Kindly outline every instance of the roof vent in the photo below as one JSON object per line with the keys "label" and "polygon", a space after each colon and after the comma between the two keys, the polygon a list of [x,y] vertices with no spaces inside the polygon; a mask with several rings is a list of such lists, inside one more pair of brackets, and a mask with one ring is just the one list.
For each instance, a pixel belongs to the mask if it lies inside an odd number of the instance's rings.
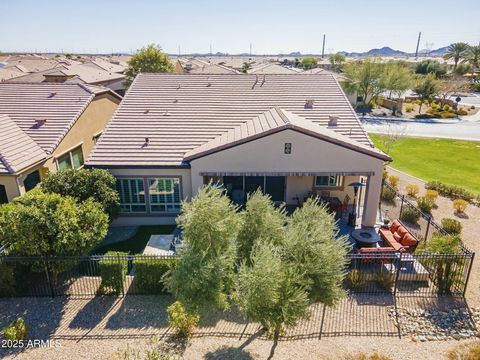
{"label": "roof vent", "polygon": [[181,89],[181,84],[178,84],[177,89],[177,90]]}
{"label": "roof vent", "polygon": [[178,103],[178,99],[174,99],[173,102],[174,103]]}
{"label": "roof vent", "polygon": [[304,109],[313,109],[313,107],[314,101],[312,100],[306,100],[305,104],[304,105]]}
{"label": "roof vent", "polygon": [[331,127],[336,127],[338,123],[338,119],[339,117],[335,115],[329,115],[329,119],[328,126]]}
{"label": "roof vent", "polygon": [[148,114],[150,111],[151,110],[147,109],[144,111],[144,114]]}
{"label": "roof vent", "polygon": [[58,92],[51,92],[48,97],[49,99],[55,97],[57,93]]}
{"label": "roof vent", "polygon": [[46,119],[37,119],[36,121],[35,119],[35,123],[33,127],[33,128],[37,129],[44,125],[47,121]]}
{"label": "roof vent", "polygon": [[211,87],[212,84],[209,82],[207,83],[207,87]]}
{"label": "roof vent", "polygon": [[150,140],[149,137],[145,137],[145,141],[143,145],[143,147],[149,146],[148,145]]}

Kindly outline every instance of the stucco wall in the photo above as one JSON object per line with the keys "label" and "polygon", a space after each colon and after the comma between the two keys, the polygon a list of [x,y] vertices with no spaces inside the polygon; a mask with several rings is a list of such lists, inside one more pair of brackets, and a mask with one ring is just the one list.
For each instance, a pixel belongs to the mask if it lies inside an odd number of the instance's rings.
{"label": "stucco wall", "polygon": [[8,200],[10,201],[15,197],[20,195],[20,190],[17,184],[16,177],[16,176],[9,175],[7,176],[3,175],[1,176],[0,177],[0,184],[4,186],[6,191]]}

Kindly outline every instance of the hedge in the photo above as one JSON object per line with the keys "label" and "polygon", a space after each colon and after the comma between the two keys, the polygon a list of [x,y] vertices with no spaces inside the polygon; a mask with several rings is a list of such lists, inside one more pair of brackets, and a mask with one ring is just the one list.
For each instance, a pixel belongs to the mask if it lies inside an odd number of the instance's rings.
{"label": "hedge", "polygon": [[15,286],[15,282],[14,273],[13,269],[4,262],[0,262],[0,297],[12,297],[16,295]]}
{"label": "hedge", "polygon": [[135,260],[135,280],[136,291],[141,294],[158,294],[167,293],[164,287],[163,278],[164,274],[173,266],[176,260],[155,260],[146,258],[144,259]]}
{"label": "hedge", "polygon": [[472,202],[475,197],[473,193],[465,189],[455,185],[444,184],[444,183],[437,181],[431,181],[426,183],[425,188],[438,191],[442,195],[452,198],[457,199],[462,199],[467,201]]}
{"label": "hedge", "polygon": [[128,265],[128,261],[119,258],[129,254],[122,252],[111,252],[107,252],[104,256],[114,257],[110,259],[103,259],[99,261],[99,270],[101,278],[101,284],[98,293],[103,294],[114,294],[118,295],[124,293],[124,281],[127,273]]}

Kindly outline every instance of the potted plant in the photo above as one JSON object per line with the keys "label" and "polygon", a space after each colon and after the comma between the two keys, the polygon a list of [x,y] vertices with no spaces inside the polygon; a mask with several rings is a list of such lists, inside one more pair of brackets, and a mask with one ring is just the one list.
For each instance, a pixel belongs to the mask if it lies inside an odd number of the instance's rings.
{"label": "potted plant", "polygon": [[391,221],[388,217],[384,217],[383,222],[383,223],[382,227],[385,228],[389,228],[390,221]]}

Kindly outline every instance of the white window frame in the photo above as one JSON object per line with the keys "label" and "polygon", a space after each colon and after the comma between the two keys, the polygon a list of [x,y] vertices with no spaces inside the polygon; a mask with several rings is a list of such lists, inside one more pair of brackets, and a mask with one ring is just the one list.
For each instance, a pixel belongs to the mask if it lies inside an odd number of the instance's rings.
{"label": "white window frame", "polygon": [[[83,152],[83,144],[79,144],[81,145],[76,146],[61,154],[55,157],[56,167],[57,165],[57,170],[60,171],[59,160],[67,155],[69,155],[71,165],[71,169],[77,169],[75,170],[82,169],[84,166],[85,160],[85,156]],[[76,149],[80,149],[82,153],[83,160],[83,164],[80,167],[76,168],[73,167],[73,158],[72,154]]]}
{"label": "white window frame", "polygon": [[[127,211],[123,209],[121,209],[121,213],[124,214],[143,214],[147,213],[148,208],[147,193],[145,181],[145,178],[141,177],[123,177],[116,179],[120,182],[120,186],[122,190],[120,194],[120,205],[121,207],[125,206],[129,206],[130,211]],[[122,202],[121,195],[123,192],[124,194],[123,187],[123,182],[121,182],[125,180],[129,181],[134,180],[140,180],[143,185],[144,198],[144,202],[142,203],[130,203]],[[132,208],[134,206],[145,206],[145,210],[143,211],[133,211]]]}
{"label": "white window frame", "polygon": [[[322,189],[331,188],[343,188],[344,176],[338,175],[324,175],[322,176],[315,176],[314,181],[314,187],[317,188]],[[319,178],[320,177],[329,177],[329,180],[327,185],[318,185],[317,182],[317,178]],[[333,178],[335,178],[335,183],[332,185],[329,181]]]}
{"label": "white window frame", "polygon": [[[182,196],[182,191],[181,180],[179,177],[171,176],[150,176],[146,178],[148,195],[149,211],[152,214],[177,214],[180,212],[180,208]],[[173,181],[172,185],[172,189],[174,189],[174,182],[178,180],[178,186],[179,192],[178,196],[179,198],[178,202],[169,201],[171,202],[153,202],[151,197],[155,195],[150,194],[150,186],[151,186],[150,182],[151,180],[155,181],[156,180],[164,181],[169,180]],[[157,211],[152,209],[152,206],[165,206],[165,211]],[[178,206],[178,209],[174,209],[171,211],[167,210],[169,206]]]}

